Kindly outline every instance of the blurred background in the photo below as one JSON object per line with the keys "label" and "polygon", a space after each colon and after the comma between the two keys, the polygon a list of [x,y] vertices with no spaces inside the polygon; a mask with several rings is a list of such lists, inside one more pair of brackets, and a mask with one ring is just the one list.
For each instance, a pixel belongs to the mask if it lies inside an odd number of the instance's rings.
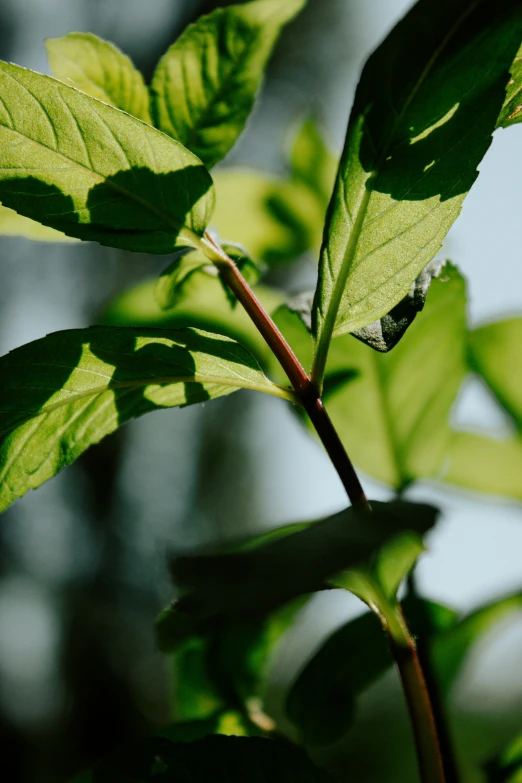
{"label": "blurred background", "polygon": [[[243,392],[192,409],[163,411],[131,423],[86,454],[62,474],[16,503],[2,518],[0,528],[0,726],[3,768],[10,769],[11,783],[64,781],[115,745],[170,719],[169,661],[154,649],[153,620],[171,596],[165,565],[168,553],[194,544],[331,513],[346,505],[342,488],[323,451],[279,400]],[[357,78],[365,58],[409,5],[408,0],[310,0],[303,14],[282,33],[258,105],[240,142],[220,168],[238,164],[282,175],[289,135],[310,111],[320,118],[336,156],[340,151]],[[101,308],[117,293],[139,281],[155,277],[167,261],[91,245],[52,245],[6,236],[0,239],[0,346],[1,354],[52,331],[96,324]],[[421,593],[463,611],[522,587],[522,512],[514,502],[442,489],[430,484],[415,487],[412,497],[437,503],[445,514],[417,571]],[[461,216],[440,255],[456,262],[469,280],[471,323],[522,312],[518,190],[522,166],[522,126],[498,132]],[[224,3],[200,0],[2,0],[0,7],[0,58],[49,73],[43,40],[75,30],[93,32],[119,45],[150,80],[156,61],[190,21]],[[452,720],[466,768],[490,755],[522,726],[522,621],[521,614],[477,646],[453,698]],[[346,739],[320,756],[336,770],[357,768],[357,781],[416,780],[407,719],[393,672],[370,689],[359,706],[356,724]],[[313,598],[276,652],[268,697],[273,711],[281,710],[285,689],[297,670],[328,632],[362,610],[356,600],[338,592]],[[479,383],[469,382],[454,413],[456,422],[501,432],[506,423]],[[280,272],[276,281],[294,290],[313,280],[316,258],[305,257],[291,274]],[[367,495],[380,499],[390,497],[387,488],[365,479]]]}

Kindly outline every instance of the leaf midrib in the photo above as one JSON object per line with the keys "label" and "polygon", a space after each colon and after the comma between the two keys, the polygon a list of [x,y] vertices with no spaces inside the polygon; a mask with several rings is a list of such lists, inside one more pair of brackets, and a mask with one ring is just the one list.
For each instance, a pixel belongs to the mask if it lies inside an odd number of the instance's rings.
{"label": "leaf midrib", "polygon": [[212,384],[262,392],[287,400],[295,404],[299,404],[297,396],[289,389],[269,381],[263,382],[257,382],[239,378],[234,380],[221,377],[203,374],[194,374],[196,375],[154,377],[143,379],[104,384],[81,392],[74,392],[64,399],[46,406],[37,412],[29,413],[12,427],[0,432],[0,438],[6,437],[19,427],[32,420],[75,402],[80,399],[98,395],[104,392],[129,388],[142,388],[155,385],[164,386],[180,383],[189,383]]}
{"label": "leaf midrib", "polygon": [[401,110],[397,115],[375,166],[366,179],[363,186],[365,190],[353,221],[350,236],[340,270],[334,285],[332,294],[324,320],[319,341],[317,342],[312,371],[312,378],[316,385],[322,386],[328,351],[334,330],[338,312],[347,280],[357,249],[359,240],[372,193],[368,186],[372,179],[376,178],[388,154],[389,148],[397,129],[409,107],[442,53],[461,25],[483,0],[472,0],[455,22],[429,59],[405,101]]}

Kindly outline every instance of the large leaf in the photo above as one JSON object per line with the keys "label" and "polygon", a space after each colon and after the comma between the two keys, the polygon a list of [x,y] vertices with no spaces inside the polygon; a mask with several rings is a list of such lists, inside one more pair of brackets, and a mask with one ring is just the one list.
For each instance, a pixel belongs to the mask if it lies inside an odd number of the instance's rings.
{"label": "large leaf", "polygon": [[329,518],[304,526],[300,524],[273,531],[242,551],[219,553],[213,552],[181,556],[174,559],[171,568],[175,583],[183,592],[176,605],[177,611],[188,618],[207,623],[213,618],[261,614],[299,596],[337,585],[336,575],[348,568],[366,561],[400,532],[425,533],[434,523],[438,511],[431,506],[401,502],[383,503],[375,501],[372,505],[372,513],[352,507]]}
{"label": "large leaf", "polygon": [[[325,382],[325,400],[331,417],[356,466],[372,476],[399,489],[418,477],[437,477],[441,472],[452,438],[448,425],[448,417],[466,372],[466,309],[465,282],[455,267],[448,263],[431,284],[422,316],[415,320],[397,346],[388,353],[378,353],[352,337],[345,335],[332,341]],[[276,314],[277,323],[305,363],[311,361],[311,338],[298,317],[282,310]]]}
{"label": "large leaf", "polygon": [[459,214],[464,198],[477,177],[477,167],[491,143],[491,136],[504,101],[510,67],[522,40],[522,5],[505,0],[493,3],[471,0],[420,0],[373,54],[364,68],[352,111],[344,151],[328,215],[314,307],[314,331],[317,347],[314,376],[321,381],[330,338],[363,327],[383,316],[406,295],[414,279],[439,250],[442,240]]}
{"label": "large leaf", "polygon": [[160,60],[152,81],[152,111],[154,122],[159,128],[189,148],[209,167],[221,160],[232,147],[242,130],[250,112],[267,63],[281,30],[303,7],[305,0],[253,0],[253,2],[218,9],[189,27]]}
{"label": "large leaf", "polygon": [[251,355],[240,345],[226,337],[191,329],[172,331],[164,330],[93,327],[88,329],[57,332],[13,351],[0,360],[0,511],[30,489],[37,487],[72,461],[88,447],[110,433],[131,418],[159,408],[188,405],[226,394],[240,388],[250,388],[288,398],[290,393],[268,381]]}
{"label": "large leaf", "polygon": [[130,250],[157,253],[170,253],[175,246],[191,244],[205,229],[213,209],[213,188],[210,176],[197,158],[175,141],[141,121],[56,80],[10,64],[0,63],[0,202],[21,214],[72,236]]}
{"label": "large leaf", "polygon": [[52,72],[56,78],[88,94],[147,122],[151,123],[149,107],[149,93],[142,76],[128,56],[111,43],[91,33],[73,32],[62,37],[46,40],[46,47]]}
{"label": "large leaf", "polygon": [[213,736],[188,743],[172,742],[164,738],[143,739],[131,745],[124,746],[94,768],[93,783],[157,783],[161,780],[183,783],[208,783],[222,781],[229,783],[327,783],[332,780],[327,773],[314,765],[302,750],[286,742],[253,737]]}

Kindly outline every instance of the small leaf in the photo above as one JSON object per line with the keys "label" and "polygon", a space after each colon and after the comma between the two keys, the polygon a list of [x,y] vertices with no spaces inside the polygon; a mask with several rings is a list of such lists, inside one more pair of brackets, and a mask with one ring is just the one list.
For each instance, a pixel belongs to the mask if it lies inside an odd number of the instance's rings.
{"label": "small leaf", "polygon": [[93,783],[155,783],[159,780],[193,783],[224,781],[228,783],[327,783],[332,780],[327,773],[314,765],[302,750],[286,742],[256,737],[238,737],[217,735],[187,743],[172,742],[164,738],[143,739],[123,747],[95,767],[93,777]]}
{"label": "small leaf", "polygon": [[201,18],[187,29],[159,61],[151,86],[153,119],[157,127],[179,141],[194,153],[210,168],[225,156],[232,147],[240,134],[250,113],[269,58],[282,29],[303,7],[305,0],[255,0],[248,3],[226,7]]}
{"label": "small leaf", "polygon": [[415,278],[437,253],[447,232],[459,214],[465,196],[477,177],[477,167],[490,145],[491,138],[505,98],[508,71],[518,51],[522,37],[522,6],[507,0],[492,4],[461,0],[440,4],[439,0],[419,0],[367,61],[356,93],[337,181],[329,208],[314,308],[313,328],[317,346],[313,377],[321,382],[331,337],[360,329],[385,315],[406,296]]}
{"label": "small leaf", "polygon": [[510,78],[507,85],[505,101],[496,126],[505,128],[521,121],[522,119],[522,46],[521,46],[514,60],[510,70]]}
{"label": "small leaf", "polygon": [[72,236],[130,250],[163,254],[172,252],[175,246],[189,245],[204,232],[213,208],[213,188],[210,176],[199,160],[179,144],[145,123],[54,79],[10,64],[0,62],[0,201],[25,216]]}
{"label": "small leaf", "polygon": [[[380,622],[372,612],[366,612],[333,632],[313,655],[298,675],[289,692],[286,704],[287,716],[297,726],[306,745],[320,745],[337,741],[344,735],[353,722],[357,699],[366,689],[389,669],[393,662]],[[423,602],[430,619],[429,625],[422,628],[423,634],[430,639],[447,621],[447,608],[428,602]],[[405,599],[404,606],[405,613],[409,616],[409,599]]]}
{"label": "small leaf", "polygon": [[8,208],[0,205],[0,235],[5,236],[16,236],[38,241],[64,243],[74,243],[80,241],[62,233],[23,216]]}
{"label": "small leaf", "polygon": [[91,33],[73,32],[59,38],[46,39],[46,45],[50,66],[55,77],[65,83],[151,124],[149,105],[149,93],[141,74],[135,67],[130,58],[111,43]]}
{"label": "small leaf", "polygon": [[181,556],[173,560],[171,567],[174,581],[184,591],[177,603],[178,610],[202,621],[215,617],[261,614],[298,596],[325,589],[338,573],[367,560],[372,554],[398,533],[409,530],[424,532],[434,524],[437,512],[432,506],[400,502],[382,503],[375,501],[372,505],[372,513],[351,508],[318,522],[309,524],[305,529],[300,525],[285,528],[282,537],[276,530],[271,541],[264,534],[259,546],[242,551]]}
{"label": "small leaf", "polygon": [[58,332],[17,349],[0,359],[0,511],[29,489],[37,487],[79,456],[86,448],[112,432],[131,418],[165,407],[184,406],[227,394],[239,388],[250,388],[288,398],[289,394],[268,380],[247,350],[227,337],[190,329],[176,331],[101,327]]}
{"label": "small leaf", "polygon": [[[186,284],[194,274],[203,275],[214,280],[216,285],[222,285],[224,292],[234,308],[237,301],[234,295],[226,285],[222,283],[217,269],[201,251],[192,251],[187,255],[186,251],[180,251],[171,264],[164,270],[157,283],[155,292],[156,300],[161,308],[165,310],[173,308],[181,302],[185,294]],[[256,284],[261,275],[261,268],[252,261],[242,249],[235,245],[229,244],[220,244],[223,249],[236,264],[247,282],[251,285]],[[190,287],[187,293],[190,297]]]}

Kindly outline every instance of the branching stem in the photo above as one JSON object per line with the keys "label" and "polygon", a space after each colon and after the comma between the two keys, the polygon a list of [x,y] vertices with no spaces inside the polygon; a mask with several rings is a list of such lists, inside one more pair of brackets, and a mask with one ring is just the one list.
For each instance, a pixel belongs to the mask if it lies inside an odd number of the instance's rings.
{"label": "branching stem", "polygon": [[281,365],[307,413],[333,464],[353,506],[370,510],[370,506],[351,461],[327,413],[319,392],[297,357],[244,278],[236,265],[207,232],[200,242],[199,247],[218,269],[223,279],[239,300]]}
{"label": "branching stem", "polygon": [[[219,270],[222,278],[236,296],[276,357],[301,401],[345,488],[352,505],[372,511],[351,461],[326,411],[319,391],[291,348],[244,278],[234,262],[207,232],[203,238],[195,242]],[[389,637],[390,647],[397,666],[411,717],[421,779],[422,783],[445,783],[445,779],[436,727],[429,696],[414,640],[408,630],[404,617],[393,615],[381,619]]]}

